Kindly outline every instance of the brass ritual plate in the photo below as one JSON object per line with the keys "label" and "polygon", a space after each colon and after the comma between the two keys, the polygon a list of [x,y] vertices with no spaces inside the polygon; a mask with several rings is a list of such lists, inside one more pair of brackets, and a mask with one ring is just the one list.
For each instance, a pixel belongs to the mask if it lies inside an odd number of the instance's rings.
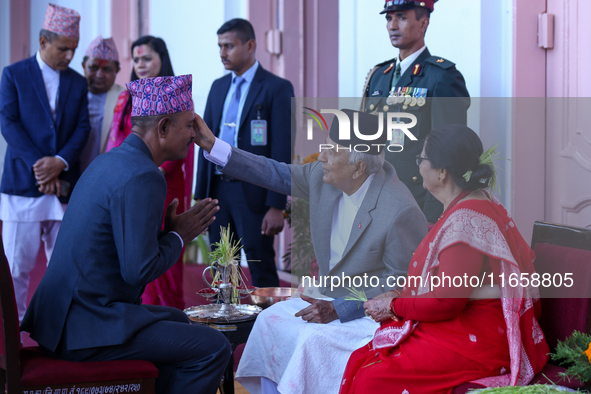
{"label": "brass ritual plate", "polygon": [[255,305],[233,305],[234,310],[231,316],[224,316],[220,311],[224,306],[224,304],[211,304],[207,305],[194,306],[184,310],[191,321],[204,324],[215,323],[232,323],[246,321],[253,319],[262,311],[262,308]]}

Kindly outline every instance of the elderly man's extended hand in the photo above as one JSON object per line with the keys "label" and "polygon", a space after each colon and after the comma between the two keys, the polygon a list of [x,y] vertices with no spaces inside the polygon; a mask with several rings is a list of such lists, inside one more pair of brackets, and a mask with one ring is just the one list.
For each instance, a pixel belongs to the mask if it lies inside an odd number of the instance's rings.
{"label": "elderly man's extended hand", "polygon": [[327,301],[310,298],[303,295],[300,297],[305,301],[310,303],[311,305],[303,309],[295,314],[296,317],[300,317],[304,320],[311,323],[318,323],[325,324],[329,323],[334,320],[338,319],[338,315],[334,307],[333,301]]}
{"label": "elderly man's extended hand", "polygon": [[195,130],[196,134],[195,143],[200,147],[209,153],[213,147],[215,140],[215,136],[209,128],[205,122],[199,115],[195,113]]}

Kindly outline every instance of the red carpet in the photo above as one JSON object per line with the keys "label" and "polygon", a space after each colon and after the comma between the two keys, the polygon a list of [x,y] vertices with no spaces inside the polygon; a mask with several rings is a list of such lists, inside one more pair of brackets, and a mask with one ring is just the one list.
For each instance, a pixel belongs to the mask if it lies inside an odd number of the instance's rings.
{"label": "red carpet", "polygon": [[[202,278],[202,273],[206,266],[194,264],[186,264],[184,267],[184,275],[183,280],[185,307],[209,304],[207,299],[196,294],[197,291],[206,287],[206,285]],[[46,268],[46,259],[43,251],[40,251],[35,269],[31,273],[30,288],[28,296],[29,303],[34,292],[41,280]],[[29,338],[29,334],[24,332],[22,336],[24,346],[37,346],[36,342]],[[235,364],[234,362],[235,370],[237,366],[243,351],[244,345],[240,345],[236,350],[234,354]],[[249,283],[251,278],[248,268],[243,268],[244,275]],[[291,287],[291,283],[280,281],[280,285],[284,287]],[[248,303],[248,300],[243,300],[244,303]]]}

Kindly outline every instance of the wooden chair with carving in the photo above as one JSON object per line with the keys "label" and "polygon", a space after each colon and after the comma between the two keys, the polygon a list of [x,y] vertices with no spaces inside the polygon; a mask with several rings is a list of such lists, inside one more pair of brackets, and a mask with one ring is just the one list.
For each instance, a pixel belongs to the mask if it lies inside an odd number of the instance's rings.
{"label": "wooden chair with carving", "polygon": [[[545,335],[551,352],[555,350],[558,340],[563,340],[576,331],[591,333],[591,229],[581,228],[536,221],[534,225],[532,240],[532,247],[537,255],[534,264],[537,273],[541,275],[546,274],[547,282],[542,282],[539,287],[540,291],[542,311],[539,323]],[[568,380],[561,377],[558,373],[566,371],[562,367],[555,365],[550,361],[539,374],[535,376],[531,384],[556,384],[576,389],[584,386],[582,382],[575,379]],[[469,389],[482,388],[480,385],[468,383],[454,388],[454,394],[460,394],[467,393]],[[572,283],[567,278],[572,278],[573,286],[566,287]]]}

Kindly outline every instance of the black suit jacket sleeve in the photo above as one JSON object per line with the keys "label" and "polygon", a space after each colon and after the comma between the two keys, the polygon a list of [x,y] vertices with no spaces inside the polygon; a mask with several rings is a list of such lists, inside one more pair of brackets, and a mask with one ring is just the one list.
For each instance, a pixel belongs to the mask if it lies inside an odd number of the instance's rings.
{"label": "black suit jacket sleeve", "polygon": [[[210,185],[214,164],[205,159],[203,153],[202,149],[199,149],[197,156],[198,165],[197,170],[197,178],[195,183],[194,199],[199,200],[210,196]],[[212,85],[207,98],[205,110],[203,114],[203,119],[210,129],[215,133],[217,133],[213,121],[213,117],[212,102],[214,93],[216,90],[216,81]]]}
{"label": "black suit jacket sleeve", "polygon": [[[470,100],[463,76],[454,66],[446,70],[438,79],[433,89],[432,105],[431,110],[431,130],[445,125],[456,124],[467,125],[467,109],[470,104]],[[431,193],[427,191],[423,206],[423,211],[429,222],[433,223],[437,221],[442,212],[443,206]]]}
{"label": "black suit jacket sleeve", "polygon": [[[271,153],[270,158],[280,162],[291,163],[291,154],[292,116],[291,105],[294,94],[294,90],[292,84],[288,81],[283,79],[279,79],[280,83],[275,88],[271,103],[271,117],[268,126],[269,138],[271,145]],[[267,192],[266,205],[280,209],[285,209],[286,200],[286,196],[272,191]]]}
{"label": "black suit jacket sleeve", "polygon": [[212,96],[214,91],[215,81],[211,88],[207,98],[205,110],[203,115],[203,119],[208,126],[208,127],[212,129],[212,132],[216,133],[216,130],[213,129],[213,121],[212,100]]}
{"label": "black suit jacket sleeve", "polygon": [[467,125],[467,109],[470,104],[470,100],[463,76],[455,67],[449,69],[439,77],[434,87],[433,92],[431,115],[431,129],[446,125],[455,124]]}

